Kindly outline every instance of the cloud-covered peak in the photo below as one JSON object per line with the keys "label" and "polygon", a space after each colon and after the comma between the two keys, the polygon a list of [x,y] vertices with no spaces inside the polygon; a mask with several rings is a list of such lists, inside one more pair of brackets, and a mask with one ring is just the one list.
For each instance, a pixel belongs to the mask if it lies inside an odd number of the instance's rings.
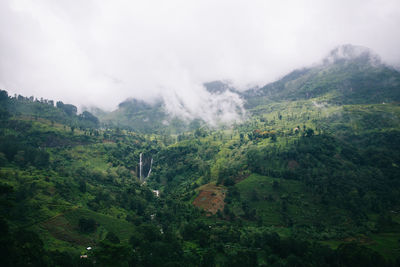
{"label": "cloud-covered peak", "polygon": [[208,92],[212,93],[217,94],[223,93],[229,90],[230,91],[236,91],[234,87],[231,86],[228,82],[218,81],[214,81],[210,82],[204,83],[204,87],[206,88]]}
{"label": "cloud-covered peak", "polygon": [[[321,59],[334,45],[342,43],[355,43],[370,47],[382,56],[383,61],[391,64],[400,62],[400,38],[397,33],[400,22],[400,6],[398,0],[388,0],[383,4],[373,0],[359,1],[329,0],[325,1],[266,1],[226,0],[214,1],[160,0],[138,1],[114,0],[79,1],[61,0],[56,1],[46,0],[27,1],[0,0],[0,88],[19,94],[63,101],[80,106],[97,106],[109,110],[115,109],[120,102],[130,97],[147,100],[159,97],[168,100],[172,107],[177,107],[193,117],[195,110],[209,114],[218,111],[209,105],[217,102],[227,104],[233,91],[213,97],[203,86],[206,81],[229,80],[236,89],[242,90],[271,82],[294,69],[309,65]],[[342,47],[332,54],[332,60],[359,54],[357,49]],[[237,99],[231,103],[240,103]]]}
{"label": "cloud-covered peak", "polygon": [[367,47],[354,45],[350,44],[341,45],[334,48],[324,60],[324,64],[336,63],[344,61],[355,60],[361,61],[365,63],[369,63],[375,65],[381,64],[381,60],[380,56]]}

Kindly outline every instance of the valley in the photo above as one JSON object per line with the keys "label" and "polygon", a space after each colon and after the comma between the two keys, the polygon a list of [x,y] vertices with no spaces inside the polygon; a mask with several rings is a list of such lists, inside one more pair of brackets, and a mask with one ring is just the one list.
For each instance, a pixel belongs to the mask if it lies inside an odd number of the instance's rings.
{"label": "valley", "polygon": [[[315,67],[295,71],[266,86],[241,92],[213,82],[209,94],[234,94],[242,100],[244,112],[239,108],[239,120],[225,125],[219,116],[215,126],[200,117],[191,120],[170,116],[163,101],[151,104],[132,99],[122,103],[116,111],[106,113],[85,111],[79,115],[75,106],[20,96],[9,96],[6,91],[0,91],[0,194],[2,236],[0,240],[9,265],[23,264],[20,255],[33,266],[302,266],[398,266],[400,260],[400,73],[382,63],[367,51],[354,54],[351,46],[343,46],[341,53],[333,49],[328,61]],[[143,184],[140,172],[150,174]],[[355,57],[338,57],[345,52]]]}

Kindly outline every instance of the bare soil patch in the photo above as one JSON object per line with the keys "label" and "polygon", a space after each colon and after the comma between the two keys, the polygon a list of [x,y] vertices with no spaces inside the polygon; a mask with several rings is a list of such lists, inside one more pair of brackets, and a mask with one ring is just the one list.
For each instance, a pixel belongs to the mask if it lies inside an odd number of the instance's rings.
{"label": "bare soil patch", "polygon": [[209,183],[209,184],[204,185],[199,188],[199,193],[198,195],[193,202],[193,206],[194,205],[202,209],[211,214],[215,214],[218,210],[223,211],[225,203],[224,202],[225,197],[226,193],[226,189],[222,186],[217,186],[213,183]]}

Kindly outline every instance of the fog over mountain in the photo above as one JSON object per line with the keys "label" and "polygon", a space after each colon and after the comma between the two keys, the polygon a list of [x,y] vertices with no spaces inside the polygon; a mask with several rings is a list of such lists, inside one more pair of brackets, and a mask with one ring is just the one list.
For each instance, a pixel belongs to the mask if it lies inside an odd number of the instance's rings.
{"label": "fog over mountain", "polygon": [[[188,120],[201,119],[207,122],[212,126],[217,125],[219,122],[230,123],[244,119],[245,111],[243,105],[243,101],[237,93],[230,90],[226,90],[221,92],[210,92],[202,87],[198,87],[196,92],[191,86],[192,90],[184,90],[179,94],[175,91],[166,90],[166,92],[171,93],[171,95],[167,95],[163,98],[166,110],[169,115],[179,117]],[[197,97],[192,97],[194,93]]]}
{"label": "fog over mountain", "polygon": [[274,81],[294,69],[319,62],[337,45],[349,43],[368,47],[380,55],[383,61],[395,65],[400,62],[400,38],[397,33],[400,22],[400,4],[397,0],[377,1],[224,1],[127,1],[123,0],[111,1],[54,1],[48,0],[28,1],[6,0],[0,2],[0,88],[15,93],[63,101],[81,106],[97,106],[110,110],[115,109],[119,103],[130,97],[147,100],[163,98],[169,111],[190,118],[200,115],[208,121],[214,114],[220,112],[222,119],[234,119],[242,105],[241,100],[231,91],[213,94],[205,89],[203,83],[216,80],[228,80],[234,88],[240,90]]}

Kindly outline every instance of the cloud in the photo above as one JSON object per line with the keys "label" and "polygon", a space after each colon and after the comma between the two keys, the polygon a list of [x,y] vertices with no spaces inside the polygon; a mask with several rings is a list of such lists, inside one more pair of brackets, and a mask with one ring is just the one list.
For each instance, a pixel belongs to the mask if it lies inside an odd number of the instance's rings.
{"label": "cloud", "polygon": [[187,87],[177,88],[175,86],[175,90],[165,90],[165,92],[170,94],[163,94],[163,99],[167,112],[173,117],[175,116],[183,118],[187,120],[202,119],[212,126],[240,121],[245,118],[246,113],[244,108],[243,101],[238,94],[229,90],[217,93],[210,93],[201,86],[190,85],[191,90],[187,90]]}
{"label": "cloud", "polygon": [[[165,98],[170,105],[170,112],[180,112],[185,116],[193,116],[198,113],[206,117],[224,105],[227,117],[236,116],[231,112],[240,106],[240,100],[233,95],[220,95],[215,99],[201,86],[205,82],[215,80],[228,80],[240,90],[257,84],[261,85],[274,80],[295,68],[312,64],[328,54],[329,50],[340,44],[351,43],[368,47],[380,54],[382,59],[392,64],[400,63],[400,38],[397,33],[400,22],[400,3],[396,0],[312,1],[308,0],[292,1],[239,0],[235,1],[154,0],[142,1],[114,0],[55,1],[49,0],[2,0],[0,4],[0,86],[12,93],[37,96],[82,105],[94,105],[109,109],[115,108],[118,103],[129,97],[142,99]],[[178,108],[179,100],[184,104],[184,108]],[[231,107],[226,100],[234,99]]]}

